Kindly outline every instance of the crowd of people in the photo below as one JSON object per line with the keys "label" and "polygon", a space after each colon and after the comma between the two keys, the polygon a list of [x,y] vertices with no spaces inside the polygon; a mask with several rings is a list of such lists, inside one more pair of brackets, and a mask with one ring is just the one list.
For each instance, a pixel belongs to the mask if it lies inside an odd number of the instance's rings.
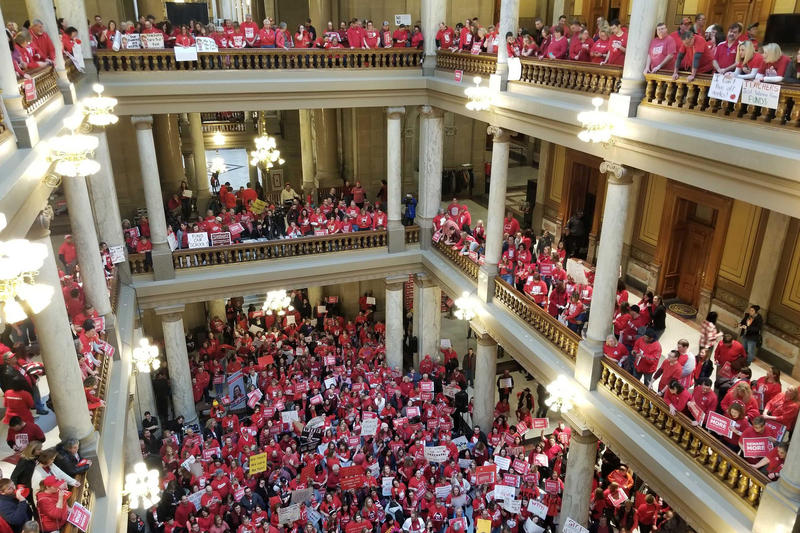
{"label": "crowd of people", "polygon": [[[211,316],[204,330],[186,336],[194,392],[201,423],[187,427],[182,416],[162,425],[148,412],[143,420],[142,447],[146,462],[161,472],[162,499],[146,516],[154,532],[256,533],[286,531],[400,532],[459,533],[476,530],[476,520],[489,520],[491,531],[554,531],[560,510],[571,431],[562,421],[551,434],[531,431],[534,414],[548,415],[546,406],[537,406],[528,388],[517,394],[517,410],[510,415],[511,388],[498,380],[500,397],[490,433],[471,425],[467,353],[461,362],[453,348],[443,348],[441,356],[422,355],[418,370],[401,371],[387,367],[384,341],[385,327],[361,301],[358,316],[349,320],[340,314],[340,301],[309,302],[304,290],[291,293],[293,306],[281,314],[267,314],[251,305],[246,311],[238,298],[227,303],[225,316]],[[685,523],[626,469],[609,449],[599,447],[595,479],[584,495],[592,506],[592,532],[647,530],[657,526],[666,531],[686,531]],[[158,407],[162,421],[168,418],[168,405]],[[131,531],[139,527],[139,517],[131,515]]]}
{"label": "crowd of people", "polygon": [[[781,385],[779,368],[771,367],[766,376],[754,380],[751,367],[760,344],[763,321],[758,305],[751,305],[738,325],[738,340],[730,333],[723,333],[717,328],[717,312],[710,312],[704,321],[694,354],[689,340],[680,338],[675,346],[662,347],[659,341],[666,329],[667,310],[661,297],[648,291],[634,305],[623,280],[618,279],[612,331],[602,348],[608,358],[663,397],[671,413],[682,413],[699,426],[704,426],[734,452],[740,453],[772,480],[779,475],[800,408],[797,387]],[[593,293],[593,272],[576,262],[578,269],[567,268],[567,253],[562,238],[553,250],[553,238],[547,231],[537,238],[530,229],[521,230],[518,222],[509,212],[504,219],[502,257],[497,269],[501,278],[575,333],[581,336],[588,321]],[[454,198],[434,219],[434,241],[443,243],[480,264],[486,236],[482,220],[472,227],[468,207]],[[769,441],[757,455],[744,445],[743,439],[765,439]]]}

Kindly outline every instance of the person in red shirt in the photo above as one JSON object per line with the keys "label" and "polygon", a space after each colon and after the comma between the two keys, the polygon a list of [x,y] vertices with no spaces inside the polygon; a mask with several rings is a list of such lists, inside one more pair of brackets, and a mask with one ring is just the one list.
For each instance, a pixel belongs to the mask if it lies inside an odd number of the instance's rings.
{"label": "person in red shirt", "polygon": [[304,25],[300,24],[298,27],[298,30],[294,37],[294,43],[296,48],[309,48],[312,42],[311,35],[306,29]]}
{"label": "person in red shirt", "polygon": [[590,34],[588,30],[582,30],[578,37],[573,37],[570,48],[569,59],[572,60],[582,62],[590,62],[591,58],[590,52],[594,42],[591,38]]}
{"label": "person in red shirt", "polygon": [[609,30],[607,26],[603,26],[598,33],[598,38],[591,47],[590,54],[592,63],[603,64],[607,62],[608,57],[611,46],[611,41],[609,37]]}
{"label": "person in red shirt", "polygon": [[736,58],[742,27],[740,23],[732,23],[727,32],[726,41],[718,44],[715,50],[713,62],[714,72],[719,73],[726,73],[734,70],[736,65]]}
{"label": "person in red shirt", "polygon": [[347,40],[348,44],[351,49],[358,48],[358,49],[363,48],[363,33],[364,31],[359,20],[354,18],[350,23],[349,27],[346,32]]}
{"label": "person in red shirt", "polygon": [[[664,396],[673,380],[680,380],[683,366],[678,359],[680,354],[675,350],[671,350],[667,357],[653,376],[653,382],[650,387],[657,391],[659,395]],[[655,388],[655,380],[660,378],[658,384]]]}
{"label": "person in red shirt", "polygon": [[690,17],[683,17],[678,28],[668,36],[672,38],[676,46],[676,50],[680,49],[682,42],[681,33],[683,32],[692,31],[692,21]]}
{"label": "person in red shirt", "polygon": [[52,475],[48,475],[43,481],[43,489],[36,494],[36,506],[39,516],[39,520],[43,531],[47,532],[58,531],[67,523],[70,507],[67,502],[70,495],[65,482]]}
{"label": "person in red shirt", "polygon": [[692,396],[690,392],[683,387],[683,385],[676,380],[673,380],[669,385],[667,390],[664,395],[664,400],[670,408],[670,414],[673,415],[677,412],[682,412],[687,415],[691,414],[687,408],[687,403],[691,400]]}
{"label": "person in red shirt", "polygon": [[673,79],[676,80],[679,76],[679,70],[686,71],[690,71],[687,81],[692,82],[698,74],[704,74],[712,72],[713,68],[713,53],[708,47],[706,42],[702,37],[691,32],[691,30],[680,34],[682,44],[678,50],[678,54],[673,74]]}
{"label": "person in red shirt", "polygon": [[287,24],[285,22],[281,22],[279,28],[276,32],[276,48],[282,48],[286,50],[295,46],[291,34],[287,28]]}
{"label": "person in red shirt", "polygon": [[736,372],[746,362],[747,354],[742,344],[738,341],[733,339],[732,335],[726,333],[714,352],[714,358],[717,368],[718,380],[720,371],[727,365],[728,368],[726,373]]}
{"label": "person in red shirt", "polygon": [[254,22],[251,14],[245,14],[245,22],[241,22],[240,28],[243,34],[247,47],[255,47],[259,36],[259,29],[257,23]]}
{"label": "person in red shirt", "polygon": [[662,349],[660,344],[655,338],[655,331],[648,327],[643,336],[638,338],[635,342],[632,351],[634,376],[638,379],[643,379],[645,386],[649,384],[656,369],[662,353]]}
{"label": "person in red shirt", "polygon": [[767,420],[772,420],[785,426],[789,432],[793,431],[800,407],[800,403],[798,400],[798,390],[794,387],[788,387],[785,391],[774,396],[765,406],[763,417]]}
{"label": "person in red shirt", "polygon": [[585,312],[583,304],[580,301],[578,292],[573,292],[570,296],[569,302],[564,312],[564,317],[567,323],[568,328],[580,335],[585,319]]}
{"label": "person in red shirt", "polygon": [[30,32],[31,44],[34,54],[34,59],[51,64],[55,63],[55,50],[54,45],[50,37],[45,31],[42,20],[34,19],[30,27]]}
{"label": "person in red shirt", "polygon": [[771,480],[775,480],[778,479],[780,472],[783,467],[787,452],[788,452],[788,443],[780,443],[770,451],[768,454],[753,466],[758,469]]}
{"label": "person in red shirt", "polygon": [[263,27],[258,33],[258,43],[261,48],[275,48],[276,38],[276,31],[273,29],[269,19],[265,19],[264,22]]}
{"label": "person in red shirt", "polygon": [[619,20],[613,20],[610,24],[610,47],[608,59],[606,64],[623,66],[624,62],[628,35],[623,29]]}
{"label": "person in red shirt", "polygon": [[637,513],[639,529],[639,533],[650,533],[655,526],[658,517],[659,507],[656,503],[655,498],[652,494],[648,494],[645,498],[645,503],[640,504],[637,508]]}
{"label": "person in red shirt", "polygon": [[408,46],[409,37],[409,33],[405,25],[401,24],[398,28],[392,35],[392,39],[393,47],[403,48]]}
{"label": "person in red shirt", "polygon": [[[702,412],[704,417],[709,411],[715,410],[718,404],[718,398],[712,387],[712,383],[710,378],[700,378],[696,381],[691,400],[687,404],[691,404]],[[691,405],[689,405],[690,413],[691,411]],[[697,424],[698,420],[694,423]]]}
{"label": "person in red shirt", "polygon": [[762,65],[755,79],[767,83],[780,83],[783,81],[787,68],[791,62],[788,56],[782,54],[780,46],[776,43],[765,44],[762,50],[763,54]]}
{"label": "person in red shirt", "polygon": [[411,33],[410,39],[411,41],[411,47],[417,49],[421,49],[423,45],[424,41],[424,37],[420,27],[417,25],[415,25]]}
{"label": "person in red shirt", "polygon": [[380,42],[380,33],[375,29],[371,20],[367,22],[367,26],[363,33],[362,38],[362,48],[371,49],[375,49],[379,48]]}
{"label": "person in red shirt", "polygon": [[63,243],[59,247],[58,252],[58,256],[64,266],[65,273],[71,274],[73,268],[74,268],[77,261],[77,255],[74,243],[70,234],[65,235]]}
{"label": "person in red shirt", "polygon": [[454,30],[446,25],[444,22],[441,22],[439,26],[439,30],[437,33],[435,38],[438,44],[438,49],[442,49],[446,50],[452,47],[455,37]]}
{"label": "person in red shirt", "polygon": [[189,32],[189,27],[186,25],[181,25],[179,34],[175,40],[175,46],[186,47],[193,46],[195,42],[194,38]]}
{"label": "person in red shirt", "polygon": [[547,286],[544,281],[542,281],[539,273],[535,272],[528,279],[524,287],[524,292],[532,297],[535,303],[544,309],[547,303],[548,291]]}
{"label": "person in red shirt", "polygon": [[674,40],[668,34],[667,24],[661,23],[656,27],[656,36],[651,41],[649,47],[648,56],[644,73],[655,73],[663,70],[667,72],[674,71],[674,65],[677,54],[677,47]]}

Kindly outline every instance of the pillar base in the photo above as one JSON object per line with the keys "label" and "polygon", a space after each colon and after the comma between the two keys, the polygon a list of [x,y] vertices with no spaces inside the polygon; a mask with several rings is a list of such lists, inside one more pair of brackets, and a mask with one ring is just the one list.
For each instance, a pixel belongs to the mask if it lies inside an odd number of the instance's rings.
{"label": "pillar base", "polygon": [[422,71],[424,76],[433,76],[435,72],[436,68],[436,54],[430,55],[425,55],[423,59]]}
{"label": "pillar base", "polygon": [[17,146],[20,148],[31,148],[38,143],[40,139],[38,127],[35,117],[29,116],[19,116],[10,120],[12,128],[17,140]]}
{"label": "pillar base", "polygon": [[57,85],[63,97],[65,105],[72,105],[77,104],[78,100],[74,84],[70,82],[66,76],[66,71],[57,73],[59,78]]}
{"label": "pillar base", "polygon": [[479,267],[477,285],[477,296],[484,302],[489,302],[493,299],[494,291],[494,281],[498,271],[497,265],[491,265],[485,264]]}
{"label": "pillar base", "polygon": [[507,91],[508,84],[509,68],[507,62],[502,63],[498,62],[496,66],[496,70],[495,75],[500,76],[500,91]]}
{"label": "pillar base", "polygon": [[423,217],[416,217],[416,222],[420,229],[420,249],[425,250],[429,250],[433,248],[432,238],[433,234],[433,226],[432,219],[421,218]]}
{"label": "pillar base", "polygon": [[752,533],[770,533],[778,531],[792,532],[800,530],[800,488],[790,484],[781,478],[778,482],[768,483],[761,495],[759,505],[753,525]]}
{"label": "pillar base", "polygon": [[154,244],[151,254],[152,260],[152,266],[154,274],[154,278],[158,280],[175,279],[175,274],[172,253],[169,247],[170,246],[165,243]]}
{"label": "pillar base", "polygon": [[644,97],[644,86],[643,82],[623,79],[619,93],[612,93],[609,98],[608,107],[609,111],[623,117],[635,117],[637,113],[638,107]]}
{"label": "pillar base", "polygon": [[388,248],[388,253],[396,253],[405,251],[406,247],[405,238],[405,228],[400,221],[390,220],[387,226]]}
{"label": "pillar base", "polygon": [[575,373],[575,379],[586,389],[590,391],[597,389],[597,384],[600,378],[602,369],[601,362],[604,354],[602,344],[589,339],[584,339],[579,343],[576,356]]}

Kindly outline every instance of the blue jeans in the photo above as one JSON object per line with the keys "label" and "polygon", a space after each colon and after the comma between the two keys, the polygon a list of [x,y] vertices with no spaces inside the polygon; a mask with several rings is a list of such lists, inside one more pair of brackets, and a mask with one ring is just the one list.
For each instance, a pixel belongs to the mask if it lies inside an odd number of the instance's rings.
{"label": "blue jeans", "polygon": [[514,285],[513,275],[511,274],[507,274],[499,276],[510,285]]}
{"label": "blue jeans", "polygon": [[742,338],[741,341],[745,350],[747,353],[747,362],[749,366],[752,363],[756,356],[758,348],[758,344],[757,340],[753,339]]}

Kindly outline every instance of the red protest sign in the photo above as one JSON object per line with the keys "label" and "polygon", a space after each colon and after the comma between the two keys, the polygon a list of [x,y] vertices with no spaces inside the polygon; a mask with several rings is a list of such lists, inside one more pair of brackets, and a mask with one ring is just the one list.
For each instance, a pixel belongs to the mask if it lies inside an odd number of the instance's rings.
{"label": "red protest sign", "polygon": [[429,392],[433,392],[434,390],[434,383],[430,381],[421,381],[420,384],[420,391]]}
{"label": "red protest sign", "polygon": [[496,466],[492,465],[482,466],[476,467],[476,484],[495,483]]}
{"label": "red protest sign", "polygon": [[30,102],[36,100],[37,96],[37,93],[35,84],[35,80],[31,78],[26,78],[23,83],[24,87],[25,97],[26,102]]}
{"label": "red protest sign", "polygon": [[406,413],[408,418],[420,417],[420,412],[419,407],[413,406],[411,407],[407,407]]}
{"label": "red protest sign", "polygon": [[549,426],[549,422],[548,418],[534,418],[532,422],[532,429],[545,429]]}
{"label": "red protest sign", "polygon": [[515,459],[512,464],[514,470],[521,474],[525,474],[529,471],[529,466],[527,462],[517,459]]}
{"label": "red protest sign", "polygon": [[765,430],[768,436],[774,437],[776,441],[781,442],[786,430],[786,426],[783,425],[773,420],[768,420],[765,424]]}
{"label": "red protest sign", "polygon": [[343,490],[350,490],[359,488],[365,485],[364,469],[360,466],[350,466],[348,467],[344,467],[340,469],[340,485]]}
{"label": "red protest sign", "polygon": [[462,81],[463,77],[463,70],[455,70],[454,73],[454,79],[455,81],[460,83]]}
{"label": "red protest sign", "polygon": [[67,521],[75,526],[82,531],[87,531],[91,516],[91,512],[80,504],[75,502],[70,510]]}
{"label": "red protest sign", "polygon": [[336,363],[336,359],[334,355],[328,355],[324,357],[324,364],[327,366],[335,366]]}
{"label": "red protest sign", "polygon": [[701,427],[705,419],[705,413],[694,401],[689,401],[686,405],[693,417],[698,423]]}
{"label": "red protest sign", "polygon": [[528,429],[527,425],[523,422],[518,422],[516,426],[516,431],[518,435],[522,436],[526,433]]}
{"label": "red protest sign", "polygon": [[745,438],[741,439],[740,443],[744,458],[757,458],[764,457],[773,447],[771,441],[766,437],[760,437],[758,438]]}
{"label": "red protest sign", "polygon": [[264,368],[274,363],[274,359],[272,355],[264,355],[266,356],[259,357],[258,360],[258,364],[260,367]]}
{"label": "red protest sign", "polygon": [[712,431],[729,438],[732,436],[732,420],[724,416],[712,411],[709,411],[706,422],[706,428],[710,431]]}
{"label": "red protest sign", "polygon": [[434,393],[432,392],[422,391],[424,392],[420,392],[420,399],[423,401],[428,402],[432,401],[434,397]]}
{"label": "red protest sign", "polygon": [[626,494],[623,490],[618,488],[615,494],[609,493],[608,497],[614,507],[617,508],[628,499]]}
{"label": "red protest sign", "polygon": [[322,403],[323,401],[322,395],[318,394],[310,398],[310,401],[311,405],[318,405]]}
{"label": "red protest sign", "polygon": [[545,491],[551,494],[558,494],[560,490],[559,481],[551,479],[547,479],[545,482]]}

